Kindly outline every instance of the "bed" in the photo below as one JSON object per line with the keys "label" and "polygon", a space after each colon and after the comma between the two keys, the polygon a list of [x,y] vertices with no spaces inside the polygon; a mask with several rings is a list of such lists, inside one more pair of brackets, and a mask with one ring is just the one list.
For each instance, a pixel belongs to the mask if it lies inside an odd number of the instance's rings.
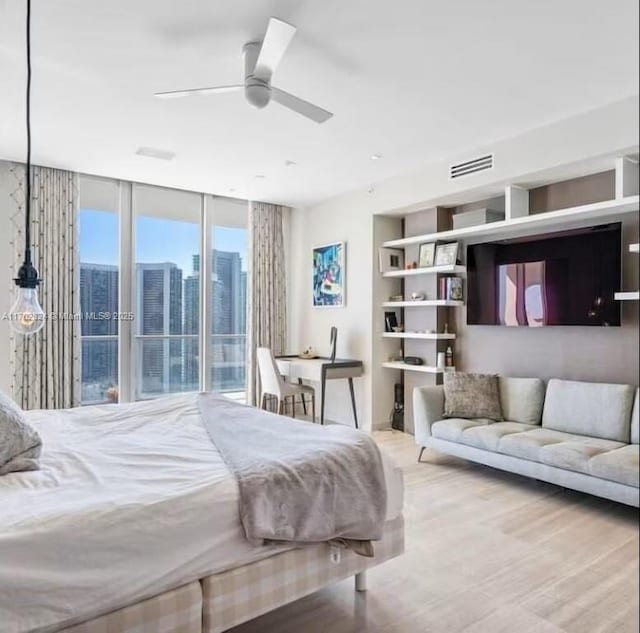
{"label": "bed", "polygon": [[202,425],[195,393],[137,403],[88,407],[64,411],[29,411],[27,420],[40,432],[45,447],[40,470],[0,477],[0,620],[3,633],[47,632],[99,633],[152,632],[217,633],[348,576],[357,574],[403,552],[402,473],[383,455],[388,507],[382,540],[375,542],[375,557],[367,558],[327,546],[253,545],[246,541],[238,518],[238,485]]}

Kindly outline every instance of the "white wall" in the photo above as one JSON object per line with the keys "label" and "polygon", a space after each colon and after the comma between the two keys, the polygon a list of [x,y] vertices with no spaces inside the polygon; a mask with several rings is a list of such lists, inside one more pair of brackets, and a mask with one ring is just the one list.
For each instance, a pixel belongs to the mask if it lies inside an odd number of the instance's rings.
{"label": "white wall", "polygon": [[[578,174],[588,165],[597,165],[598,157],[637,151],[638,135],[638,96],[529,132],[518,137],[473,150],[453,159],[464,159],[492,150],[495,155],[495,170],[455,182],[448,180],[448,159],[412,174],[399,176],[375,185],[370,189],[351,192],[305,209],[293,211],[291,239],[294,268],[289,289],[291,351],[297,351],[310,344],[320,351],[328,349],[329,328],[335,324],[339,329],[339,355],[360,358],[365,362],[366,375],[357,381],[358,406],[365,427],[383,427],[387,422],[383,407],[373,405],[380,387],[377,380],[374,392],[371,368],[373,326],[372,311],[379,308],[372,303],[373,233],[372,215],[377,213],[408,212],[434,206],[438,200],[464,190],[472,200],[475,190],[485,191],[494,185],[497,192],[507,181],[531,185],[548,177],[550,168],[562,178]],[[320,310],[311,308],[311,246],[343,239],[347,244],[347,305],[344,309]],[[328,387],[328,418],[349,424],[351,418],[346,386],[339,383]],[[395,373],[390,371],[387,388],[391,391]],[[376,411],[376,419],[371,419],[371,411]],[[461,195],[459,202],[465,202],[465,195]]]}

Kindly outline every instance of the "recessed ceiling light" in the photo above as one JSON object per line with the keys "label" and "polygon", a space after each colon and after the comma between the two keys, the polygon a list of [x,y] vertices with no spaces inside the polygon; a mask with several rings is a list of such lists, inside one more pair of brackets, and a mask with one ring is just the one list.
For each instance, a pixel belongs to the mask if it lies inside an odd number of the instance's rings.
{"label": "recessed ceiling light", "polygon": [[264,179],[267,177],[263,174],[257,174],[253,177],[256,179]]}
{"label": "recessed ceiling light", "polygon": [[295,166],[298,164],[294,161],[290,160],[286,160],[285,162],[285,166],[289,167],[290,166]]}
{"label": "recessed ceiling light", "polygon": [[372,154],[370,157],[371,160],[379,160],[383,158],[383,156],[379,154]]}
{"label": "recessed ceiling light", "polygon": [[137,155],[153,158],[161,160],[165,160],[169,161],[175,158],[175,153],[168,151],[154,148],[146,147],[140,147],[136,152]]}
{"label": "recessed ceiling light", "polygon": [[229,191],[231,193],[233,193],[237,190],[234,188],[230,188]]}

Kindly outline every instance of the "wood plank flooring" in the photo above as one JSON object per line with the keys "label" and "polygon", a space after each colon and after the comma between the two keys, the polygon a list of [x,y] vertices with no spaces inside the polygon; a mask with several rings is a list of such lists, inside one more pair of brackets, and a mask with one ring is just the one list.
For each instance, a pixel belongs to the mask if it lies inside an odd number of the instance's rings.
{"label": "wood plank flooring", "polygon": [[375,432],[376,441],[404,468],[405,481],[406,554],[369,571],[369,592],[356,595],[351,578],[233,629],[233,633],[635,633],[639,628],[639,547],[638,510],[425,450],[419,465],[413,437],[397,431]]}

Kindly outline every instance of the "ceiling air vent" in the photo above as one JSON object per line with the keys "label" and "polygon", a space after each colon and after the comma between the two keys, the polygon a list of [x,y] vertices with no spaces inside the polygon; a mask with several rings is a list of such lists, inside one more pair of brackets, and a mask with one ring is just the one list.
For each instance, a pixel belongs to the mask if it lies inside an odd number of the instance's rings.
{"label": "ceiling air vent", "polygon": [[492,169],[494,166],[494,154],[488,154],[469,160],[451,165],[449,169],[450,173],[450,179],[455,179],[464,176],[483,171]]}

